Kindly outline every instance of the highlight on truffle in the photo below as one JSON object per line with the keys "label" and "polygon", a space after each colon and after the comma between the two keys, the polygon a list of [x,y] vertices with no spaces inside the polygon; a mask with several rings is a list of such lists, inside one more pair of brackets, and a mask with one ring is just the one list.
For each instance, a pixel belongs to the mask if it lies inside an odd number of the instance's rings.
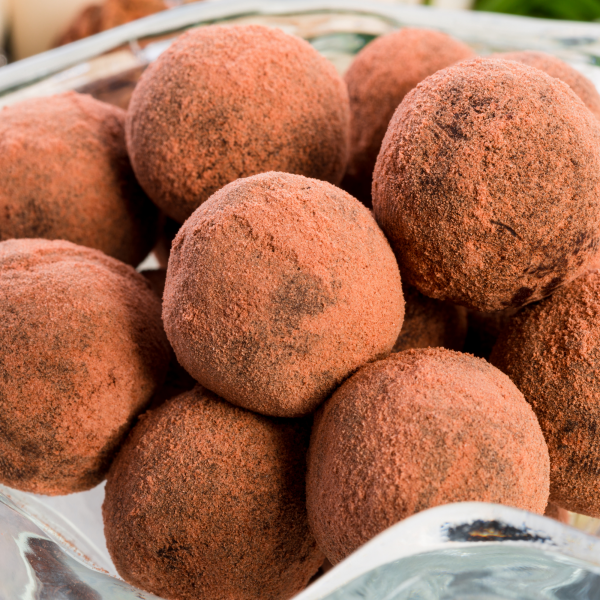
{"label": "highlight on truffle", "polygon": [[403,294],[405,302],[405,314],[401,332],[391,352],[399,352],[404,350],[431,347],[444,347],[452,350],[461,351],[464,345],[467,332],[467,311],[462,307],[423,296],[413,286],[403,285]]}
{"label": "highlight on truffle", "polygon": [[583,273],[599,249],[600,221],[600,131],[596,119],[567,85],[536,69],[511,61],[477,59],[462,62],[432,75],[406,96],[392,119],[381,150],[374,175],[373,198],[375,215],[396,253],[406,282],[428,296],[461,304],[474,310],[489,311],[516,308],[544,297]]}
{"label": "highlight on truffle", "polygon": [[443,504],[466,501],[498,503],[542,514],[547,506],[549,486],[549,465],[548,450],[534,413],[517,388],[505,375],[481,359],[440,348],[404,351],[361,369],[341,386],[317,413],[311,436],[307,476],[307,506],[310,526],[319,546],[334,565],[391,525],[420,511]]}
{"label": "highlight on truffle", "polygon": [[474,53],[469,47],[445,34],[434,30],[410,28],[405,28],[377,38],[358,53],[345,76],[350,102],[350,156],[342,187],[371,207],[371,191],[372,177],[378,154],[389,123],[396,109],[408,92],[433,73],[459,61],[473,57]]}
{"label": "highlight on truffle", "polygon": [[236,179],[272,170],[301,174],[338,184],[347,165],[349,126],[349,107],[346,87],[332,65],[305,41],[274,29],[256,25],[243,26],[209,26],[186,32],[145,71],[133,94],[127,119],[127,142],[136,175],[149,196],[173,219],[182,222],[215,192]]}
{"label": "highlight on truffle", "polygon": [[324,558],[309,530],[305,502],[306,453],[310,434],[311,419],[275,419],[256,414],[233,406],[200,387],[168,402],[160,408],[143,415],[114,462],[108,477],[103,512],[108,549],[120,575],[130,583],[162,597],[178,600],[243,598],[247,600],[287,600],[303,589],[322,564]]}
{"label": "highlight on truffle", "polygon": [[600,427],[600,370],[598,366],[600,359],[600,272],[595,271],[586,274],[538,304],[525,308],[514,317],[508,330],[501,335],[494,349],[490,360],[510,377],[523,393],[537,415],[549,448],[551,467],[550,500],[567,510],[594,517],[600,517],[600,448],[597,432]]}
{"label": "highlight on truffle", "polygon": [[145,258],[156,242],[158,211],[138,184],[129,161],[125,141],[125,112],[85,95],[67,93],[49,97],[30,99],[0,110],[0,152],[4,166],[0,171],[0,241],[15,238],[61,239],[100,250],[108,255],[135,266]]}
{"label": "highlight on truffle", "polygon": [[212,196],[183,225],[172,245],[163,303],[164,328],[180,363],[199,383],[234,404],[271,416],[301,416],[312,412],[349,375],[365,363],[388,356],[401,330],[404,309],[400,275],[392,250],[368,209],[352,196],[328,183],[286,173],[268,173],[234,181]]}
{"label": "highlight on truffle", "polygon": [[0,482],[20,490],[51,495],[64,494],[90,489],[102,481],[118,448],[138,415],[148,403],[165,376],[170,355],[160,316],[160,303],[144,279],[131,268],[97,251],[62,241],[32,240],[13,240],[0,243],[0,313],[3,317],[0,334]]}
{"label": "highlight on truffle", "polygon": [[541,70],[545,72],[549,75],[562,81],[568,85],[594,115],[598,119],[600,119],[600,95],[592,81],[573,67],[557,57],[544,52],[534,51],[518,51],[514,52],[498,53],[491,56],[494,58],[516,61],[521,63]]}

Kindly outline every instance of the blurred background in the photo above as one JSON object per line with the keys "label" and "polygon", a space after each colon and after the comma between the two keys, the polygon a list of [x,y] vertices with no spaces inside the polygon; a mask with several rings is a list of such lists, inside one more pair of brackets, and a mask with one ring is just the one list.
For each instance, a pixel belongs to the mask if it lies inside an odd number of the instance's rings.
{"label": "blurred background", "polygon": [[[194,0],[0,0],[0,64],[24,58],[63,44],[68,43],[154,13],[188,3]],[[422,4],[455,9],[478,10],[547,18],[586,21],[600,20],[600,0],[382,0],[414,4]]]}

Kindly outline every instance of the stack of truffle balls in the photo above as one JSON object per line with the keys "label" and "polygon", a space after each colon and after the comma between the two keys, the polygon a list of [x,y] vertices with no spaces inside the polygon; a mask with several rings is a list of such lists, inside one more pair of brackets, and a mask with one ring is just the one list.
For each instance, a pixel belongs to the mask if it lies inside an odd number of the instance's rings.
{"label": "stack of truffle balls", "polygon": [[[305,587],[327,559],[334,565],[395,522],[440,504],[467,501],[498,503],[538,513],[600,515],[600,273],[594,269],[600,248],[600,98],[590,82],[556,58],[533,52],[478,58],[463,44],[435,31],[403,29],[366,45],[343,79],[307,42],[273,29],[257,26],[207,27],[182,34],[141,77],[127,112],[76,93],[16,104],[0,112],[0,314],[0,482],[40,494],[66,494],[89,489],[107,478],[103,515],[108,549],[124,580],[168,600],[288,600]],[[133,269],[164,234],[166,218],[173,236],[167,271],[140,274]]]}

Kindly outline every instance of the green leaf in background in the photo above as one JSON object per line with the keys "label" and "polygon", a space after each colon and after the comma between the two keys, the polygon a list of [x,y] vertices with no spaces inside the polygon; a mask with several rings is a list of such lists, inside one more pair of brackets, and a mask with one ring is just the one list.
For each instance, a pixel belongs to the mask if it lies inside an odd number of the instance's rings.
{"label": "green leaf in background", "polygon": [[477,0],[475,4],[475,10],[505,13],[528,16],[568,20],[589,21],[600,19],[600,0]]}

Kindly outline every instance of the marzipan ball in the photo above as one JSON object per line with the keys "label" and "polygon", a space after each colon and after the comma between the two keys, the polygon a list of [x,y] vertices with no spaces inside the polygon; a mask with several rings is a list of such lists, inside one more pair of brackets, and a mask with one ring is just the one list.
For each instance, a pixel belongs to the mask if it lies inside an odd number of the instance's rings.
{"label": "marzipan ball", "polygon": [[502,504],[543,514],[548,501],[549,479],[548,450],[535,415],[517,388],[506,376],[483,360],[441,348],[405,351],[363,368],[342,385],[317,413],[311,437],[307,477],[307,502],[309,523],[319,546],[334,565],[382,531],[406,517],[435,506],[456,502],[477,501]]}
{"label": "marzipan ball", "polygon": [[338,184],[348,163],[349,107],[346,87],[332,65],[306,42],[278,30],[256,25],[204,27],[185,33],[145,72],[133,94],[127,121],[127,141],[136,175],[151,198],[173,219],[182,222],[202,203],[223,186],[239,178],[272,170],[301,174]]}
{"label": "marzipan ball", "polygon": [[423,80],[439,70],[459,61],[473,57],[474,53],[469,47],[441,32],[425,29],[404,28],[398,31],[377,38],[360,51],[345,75],[350,101],[351,116],[350,159],[342,187],[371,207],[371,190],[372,176],[378,154],[390,120],[405,96]]}
{"label": "marzipan ball", "polygon": [[492,311],[521,306],[544,297],[585,272],[600,247],[600,130],[596,119],[567,85],[536,69],[515,62],[490,59],[464,61],[432,75],[406,96],[392,119],[377,162],[373,186],[375,216],[394,247],[404,279],[427,296],[450,301],[476,310]]}
{"label": "marzipan ball", "polygon": [[600,271],[594,271],[581,277],[549,298],[520,312],[514,317],[508,330],[501,335],[492,353],[491,361],[511,378],[523,393],[537,415],[549,448],[551,464],[551,501],[568,510],[594,517],[600,517],[600,445],[597,432],[600,428],[600,282]]}
{"label": "marzipan ball", "polygon": [[305,471],[311,421],[268,418],[233,406],[200,387],[170,401],[157,410],[145,414],[128,439],[109,472],[103,511],[108,549],[120,575],[131,584],[171,600],[197,600],[204,597],[213,600],[287,600],[303,589],[322,564],[324,558],[309,530],[305,504]]}
{"label": "marzipan ball", "polygon": [[403,293],[405,301],[405,314],[401,332],[393,348],[393,352],[398,352],[409,349],[433,347],[442,347],[459,351],[463,349],[467,330],[467,311],[462,307],[423,296],[413,286],[403,285]]}
{"label": "marzipan ball", "polygon": [[400,332],[404,310],[399,270],[390,246],[367,208],[348,194],[328,183],[286,173],[267,173],[235,181],[218,192],[186,221],[173,242],[163,300],[163,318],[167,335],[182,366],[202,385],[234,404],[266,415],[294,417],[311,413],[350,374],[366,363],[389,355]]}
{"label": "marzipan ball", "polygon": [[516,61],[521,63],[542,70],[552,77],[559,79],[568,85],[596,117],[600,119],[600,95],[591,80],[571,66],[555,56],[543,52],[533,51],[517,51],[511,52],[494,54],[493,58]]}
{"label": "marzipan ball", "polygon": [[138,415],[145,407],[165,377],[170,355],[160,318],[160,302],[144,279],[131,268],[97,251],[62,241],[30,240],[11,240],[0,244],[0,313],[2,320],[0,331],[0,482],[20,490],[51,495],[64,494],[90,489],[102,481],[118,448]]}
{"label": "marzipan ball", "polygon": [[108,255],[135,266],[145,258],[156,242],[158,211],[137,183],[127,153],[124,130],[125,112],[84,95],[67,93],[60,95],[29,100],[3,109],[0,113],[0,152],[3,166],[0,172],[0,241],[15,238],[62,239],[100,250]]}

